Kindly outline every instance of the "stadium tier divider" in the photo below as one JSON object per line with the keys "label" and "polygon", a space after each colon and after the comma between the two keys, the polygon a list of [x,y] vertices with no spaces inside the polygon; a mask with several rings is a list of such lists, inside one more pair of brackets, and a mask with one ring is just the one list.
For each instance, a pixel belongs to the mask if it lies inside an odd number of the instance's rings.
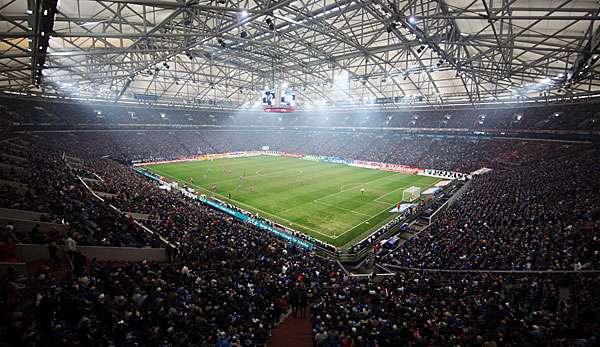
{"label": "stadium tier divider", "polygon": [[464,182],[466,183],[455,192],[452,195],[444,204],[437,209],[434,213],[427,217],[424,218],[428,220],[428,225],[432,224],[440,214],[447,210],[461,195],[470,187],[471,183],[470,179],[469,181]]}
{"label": "stadium tier divider", "polygon": [[[133,223],[142,229],[147,233],[151,235],[157,235],[163,244],[168,246],[174,249],[177,247],[171,243],[166,239],[157,233],[147,227],[141,223],[134,219],[133,218]],[[76,176],[79,180],[94,197],[102,202],[106,201],[94,192],[80,176]],[[109,207],[119,214],[125,215],[125,216],[129,217],[129,214],[120,210],[115,206],[109,203]]]}
{"label": "stadium tier divider", "polygon": [[600,273],[600,270],[587,270],[583,269],[563,270],[505,270],[483,269],[447,269],[425,268],[407,267],[385,263],[383,266],[391,270],[411,271],[424,272],[456,273],[488,273],[511,274],[562,274],[583,273],[581,274],[589,273],[593,274]]}
{"label": "stadium tier divider", "polygon": [[[168,256],[165,248],[154,248],[146,247],[142,248],[136,247],[118,247],[96,246],[77,246],[77,250],[84,256],[89,259],[95,259],[99,261],[112,261],[135,262],[145,261],[164,262],[168,262]],[[16,252],[18,260],[24,263],[41,260],[50,260],[50,255],[48,245],[28,244],[20,244],[16,245]],[[62,247],[57,247],[58,255],[64,257],[64,251]]]}

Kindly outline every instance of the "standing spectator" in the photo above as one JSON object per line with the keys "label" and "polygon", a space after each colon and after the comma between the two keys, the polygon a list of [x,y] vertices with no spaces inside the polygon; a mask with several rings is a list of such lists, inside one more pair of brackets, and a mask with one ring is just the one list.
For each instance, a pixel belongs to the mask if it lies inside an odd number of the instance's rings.
{"label": "standing spectator", "polygon": [[294,287],[290,294],[290,303],[292,307],[292,316],[296,319],[298,314],[300,303],[300,293],[298,288]]}
{"label": "standing spectator", "polygon": [[306,314],[308,303],[308,296],[307,292],[305,288],[302,288],[300,292],[300,297],[299,301],[301,318],[303,318],[307,315]]}

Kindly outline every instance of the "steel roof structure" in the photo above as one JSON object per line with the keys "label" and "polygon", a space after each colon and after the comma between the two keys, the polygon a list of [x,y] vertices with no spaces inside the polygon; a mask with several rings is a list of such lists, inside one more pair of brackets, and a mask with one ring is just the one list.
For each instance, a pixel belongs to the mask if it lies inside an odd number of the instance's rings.
{"label": "steel roof structure", "polygon": [[600,2],[596,0],[297,0],[262,1],[199,0],[0,0],[0,92],[118,101],[136,100],[151,103],[184,104],[255,105],[264,89],[280,88],[282,84],[294,90],[302,104],[363,104],[378,100],[382,103],[421,103],[428,106],[455,104],[476,104],[499,101],[589,97],[600,93]]}

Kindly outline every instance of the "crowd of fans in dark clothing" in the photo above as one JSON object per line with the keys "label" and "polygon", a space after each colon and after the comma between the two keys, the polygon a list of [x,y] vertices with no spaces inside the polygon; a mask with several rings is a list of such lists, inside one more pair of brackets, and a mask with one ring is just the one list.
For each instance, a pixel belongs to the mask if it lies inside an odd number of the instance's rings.
{"label": "crowd of fans in dark clothing", "polygon": [[436,110],[405,107],[401,109],[348,109],[344,110],[326,109],[308,109],[289,114],[266,113],[261,110],[246,110],[242,111],[223,109],[197,110],[189,109],[185,110],[136,107],[123,107],[118,105],[108,104],[94,106],[85,104],[27,100],[22,100],[12,97],[12,99],[0,99],[0,112],[5,112],[10,120],[24,127],[35,124],[43,124],[61,128],[85,125],[89,127],[106,127],[122,125],[142,125],[154,124],[162,126],[222,126],[243,127],[247,126],[288,127],[367,127],[388,128],[399,127],[404,128],[461,129],[542,130],[550,129],[596,131],[600,129],[600,117],[595,107],[588,103],[570,104],[530,105],[502,105],[494,107],[485,107],[475,110],[470,108],[460,109],[442,109]]}
{"label": "crowd of fans in dark clothing", "polygon": [[280,131],[189,131],[139,131],[51,133],[38,135],[40,140],[51,145],[56,149],[82,157],[98,154],[125,163],[133,161],[150,160],[173,159],[211,153],[220,153],[252,150],[257,151],[268,145],[269,150],[308,155],[319,155],[406,165],[415,167],[454,171],[468,173],[483,167],[498,168],[515,165],[535,158],[540,151],[554,156],[570,151],[574,147],[554,142],[498,140],[471,138],[445,138],[382,132]]}
{"label": "crowd of fans in dark clothing", "polygon": [[[131,246],[138,247],[154,245],[157,241],[148,235],[125,216],[115,211],[108,205],[94,199],[73,170],[66,163],[63,154],[37,145],[32,148],[31,142],[25,141],[25,145],[12,142],[3,143],[3,148],[12,148],[19,158],[26,159],[18,164],[9,164],[21,171],[16,182],[13,177],[6,176],[5,180],[12,184],[0,184],[0,208],[5,208],[45,213],[41,222],[53,222],[67,227],[65,232],[63,227],[36,232],[35,226],[32,230],[17,230],[0,234],[2,241],[14,240],[18,242],[48,244],[52,242],[61,243],[67,233],[78,236],[78,243],[82,245]],[[14,183],[23,184],[15,188]],[[0,157],[1,163],[4,157]]]}
{"label": "crowd of fans in dark clothing", "polygon": [[[291,293],[306,292],[306,287],[327,281],[330,276],[337,276],[340,270],[334,262],[318,259],[311,253],[281,242],[273,236],[176,195],[162,191],[125,168],[124,177],[117,179],[118,175],[109,176],[110,169],[116,169],[120,164],[108,162],[107,171],[100,171],[106,178],[99,188],[112,187],[118,190],[113,198],[104,203],[113,203],[124,208],[147,208],[156,201],[149,212],[158,214],[158,219],[148,222],[150,226],[177,246],[177,255],[174,264],[144,264],[96,265],[78,270],[76,276],[58,283],[48,283],[51,273],[45,272],[36,277],[33,284],[20,283],[15,273],[8,273],[2,293],[9,312],[13,312],[13,317],[4,317],[12,323],[5,336],[11,345],[49,344],[60,345],[68,341],[96,345],[135,343],[142,345],[185,345],[252,346],[264,344],[269,331],[287,309]],[[96,177],[84,168],[93,169],[95,165],[72,162],[71,175]],[[120,188],[119,184],[126,181],[135,185]],[[137,188],[146,188],[138,196],[132,191]]]}
{"label": "crowd of fans in dark clothing", "polygon": [[417,235],[396,251],[386,256],[385,261],[391,264],[419,268],[484,269],[506,269],[533,270],[588,268],[596,269],[600,268],[600,152],[596,148],[551,159],[534,160],[522,166],[508,170],[497,170],[473,179],[468,190],[460,197],[458,201],[424,232]]}
{"label": "crowd of fans in dark clothing", "polygon": [[333,286],[314,288],[311,309],[313,316],[316,346],[487,346],[551,346],[568,345],[593,346],[599,343],[598,328],[598,291],[599,277],[595,275],[580,275],[576,278],[556,275],[529,275],[486,273],[449,273],[408,271],[381,279],[342,279]]}
{"label": "crowd of fans in dark clothing", "polygon": [[[30,280],[10,271],[3,275],[0,299],[3,313],[0,337],[10,345],[64,345],[249,346],[264,345],[271,330],[291,307],[301,308],[301,301],[309,303],[317,346],[486,345],[541,345],[576,344],[593,346],[598,343],[599,277],[595,274],[560,275],[400,271],[396,275],[358,280],[345,273],[336,263],[286,243],[261,230],[158,187],[122,163],[138,159],[172,158],[202,153],[255,150],[266,144],[277,150],[363,159],[469,172],[487,165],[495,171],[474,179],[462,197],[429,228],[381,260],[393,266],[447,269],[598,269],[599,190],[598,150],[589,145],[460,139],[441,139],[388,135],[315,132],[311,134],[238,132],[234,133],[161,131],[38,135],[7,145],[14,156],[26,158],[26,162],[3,161],[7,165],[20,167],[25,190],[3,185],[0,195],[0,207],[45,212],[52,221],[68,224],[70,235],[79,234],[78,244],[155,246],[155,237],[146,236],[131,218],[112,209],[149,215],[142,222],[178,249],[171,263],[90,263],[59,279],[50,269],[43,268]],[[9,231],[1,237],[28,242],[33,234]],[[44,235],[39,242],[58,242],[67,235]],[[83,183],[95,191],[108,193],[102,202],[92,196]]]}
{"label": "crowd of fans in dark clothing", "polygon": [[[235,250],[225,246],[211,247],[204,246],[196,252],[197,258],[180,262],[163,264],[154,263],[90,264],[87,269],[59,281],[48,271],[41,269],[33,280],[26,281],[13,272],[5,273],[2,283],[2,307],[12,314],[2,318],[7,327],[1,342],[13,346],[26,346],[37,345],[48,346],[71,345],[94,346],[123,346],[128,345],[151,346],[249,346],[264,345],[272,328],[287,310],[287,293],[297,286],[326,282],[335,272],[330,273],[328,265],[313,260],[311,256],[291,247],[286,248],[269,237],[243,236],[239,230],[233,234],[223,233],[229,237],[238,237]],[[244,242],[248,242],[254,247],[242,248]]]}

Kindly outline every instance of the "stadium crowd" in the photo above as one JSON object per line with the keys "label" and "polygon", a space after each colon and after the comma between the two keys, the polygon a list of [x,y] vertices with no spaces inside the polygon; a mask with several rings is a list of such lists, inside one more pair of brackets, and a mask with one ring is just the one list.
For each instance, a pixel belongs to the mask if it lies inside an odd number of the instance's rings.
{"label": "stadium crowd", "polygon": [[311,306],[315,335],[315,346],[546,346],[573,345],[592,346],[598,343],[598,275],[581,275],[575,279],[557,275],[513,275],[493,273],[453,273],[408,271],[381,279],[342,279],[335,286],[315,288]]}
{"label": "stadium crowd", "polygon": [[550,269],[599,268],[600,262],[600,165],[598,148],[549,159],[533,160],[526,165],[508,170],[498,170],[473,179],[469,188],[449,210],[424,232],[414,237],[394,253],[387,255],[384,260],[395,265],[422,268],[543,270]]}
{"label": "stadium crowd", "polygon": [[[50,271],[42,272],[30,283],[20,282],[15,273],[8,273],[2,292],[2,302],[13,316],[4,318],[12,321],[4,339],[14,346],[37,344],[60,345],[66,343],[101,345],[123,345],[130,342],[145,345],[245,345],[252,346],[264,344],[269,330],[278,322],[295,293],[306,292],[306,286],[326,282],[341,271],[334,262],[315,258],[314,254],[283,243],[265,232],[227,217],[221,213],[161,190],[115,162],[104,160],[98,166],[73,163],[73,172],[81,176],[92,176],[85,170],[103,167],[104,183],[97,184],[100,189],[111,187],[116,195],[105,203],[114,203],[123,208],[143,208],[159,217],[148,224],[177,246],[176,262],[165,264],[92,264],[87,268],[78,269],[77,276],[53,283]],[[125,230],[120,233],[125,237],[129,233]]]}
{"label": "stadium crowd", "polygon": [[[17,242],[47,244],[54,242],[62,244],[63,240],[70,235],[81,245],[129,246],[138,247],[156,245],[157,240],[149,236],[131,220],[95,199],[77,177],[71,168],[67,166],[62,155],[58,152],[35,145],[35,149],[24,147],[16,143],[3,143],[3,148],[13,148],[14,158],[20,158],[18,167],[13,161],[4,162],[5,156],[0,158],[0,163],[11,167],[0,186],[0,208],[14,209],[44,213],[41,222],[53,222],[67,227],[66,231],[62,228],[52,228],[46,231],[34,226],[31,230],[21,230],[13,228],[4,228],[1,237],[2,241],[11,240]],[[10,176],[18,171],[18,175]],[[27,140],[26,145],[32,144]]]}
{"label": "stadium crowd", "polygon": [[240,112],[226,109],[220,110],[187,110],[134,107],[126,108],[111,104],[93,106],[76,103],[54,103],[47,101],[21,100],[13,97],[0,99],[0,110],[15,125],[27,128],[36,124],[48,125],[62,129],[84,125],[99,128],[127,125],[192,126],[226,126],[243,127],[247,126],[286,127],[390,127],[444,129],[453,129],[550,130],[591,131],[600,129],[600,118],[595,108],[585,104],[526,105],[510,107],[483,107],[479,109],[429,110],[407,107],[404,111],[351,109],[338,111],[326,109],[309,109],[289,115],[283,115],[275,113],[265,113],[260,110],[247,110]]}
{"label": "stadium crowd", "polygon": [[[133,160],[173,158],[201,153],[256,149],[266,144],[277,150],[390,162],[466,172],[486,166],[496,170],[473,179],[464,195],[429,228],[380,260],[393,266],[447,269],[599,269],[599,150],[590,145],[565,145],[560,143],[411,137],[386,134],[312,132],[308,134],[281,132],[258,133],[254,132],[157,131],[153,132],[68,133],[30,136],[4,144],[11,156],[0,157],[7,170],[0,178],[26,187],[2,184],[0,206],[46,213],[52,221],[68,224],[69,235],[40,235],[3,228],[2,239],[49,243],[75,236],[78,244],[149,246],[159,241],[146,235],[127,217],[109,208],[110,203],[122,211],[149,215],[143,222],[178,249],[169,263],[90,263],[63,277],[44,267],[30,280],[10,271],[3,274],[0,298],[3,312],[0,339],[10,345],[95,345],[250,346],[263,345],[290,305],[296,306],[303,295],[310,304],[316,346],[478,345],[482,346],[557,345],[562,343],[589,346],[598,345],[599,279],[597,274],[560,275],[403,271],[389,277],[360,279],[350,277],[336,263],[282,242],[268,233],[158,187],[123,164]],[[95,191],[106,193],[104,203],[92,197],[83,182]]]}
{"label": "stadium crowd", "polygon": [[70,153],[82,158],[99,158],[95,155],[106,156],[121,162],[128,163],[132,161],[167,160],[209,153],[219,153],[252,150],[259,150],[264,146],[268,146],[270,150],[290,153],[311,154],[398,164],[427,168],[463,172],[468,173],[483,167],[498,168],[520,164],[536,157],[540,151],[552,156],[578,149],[582,146],[571,146],[556,142],[547,142],[481,139],[464,137],[447,138],[375,132],[341,132],[319,131],[315,132],[281,131],[120,131],[116,132],[94,132],[52,133],[40,134],[39,140],[47,143],[60,152]]}
{"label": "stadium crowd", "polygon": [[[477,143],[468,140],[450,139],[447,147],[462,148],[462,157],[469,158],[468,153],[478,153],[468,160],[472,167],[491,166],[497,168],[492,173],[475,178],[462,198],[430,228],[384,259],[389,264],[411,267],[425,267],[525,269],[569,269],[575,266],[597,268],[598,240],[594,238],[599,226],[598,199],[598,151],[588,145],[510,141],[484,141]],[[101,158],[106,155],[123,159],[124,153],[146,153],[160,146],[172,134],[153,134],[139,152],[127,136],[120,133],[101,142],[94,134],[86,141],[81,134],[57,135],[34,139],[48,144],[54,151],[39,149],[29,154],[28,163],[22,174],[30,187],[26,190],[3,188],[1,206],[48,213],[53,219],[64,221],[78,234],[80,244],[126,245],[139,246],[156,245],[157,239],[148,239],[130,219],[111,210],[107,205],[112,204],[122,211],[148,215],[145,222],[176,242],[212,217],[210,211],[162,190],[153,183],[116,161]],[[330,137],[306,139],[306,146],[291,148],[296,150],[321,148],[325,154],[342,156],[354,152],[364,159],[379,160],[360,150],[382,145],[378,153],[396,153],[386,149],[393,141],[359,141],[355,139],[329,146],[341,138],[334,134]],[[195,137],[197,142],[187,146],[192,147],[202,141],[203,149],[215,151],[241,150],[243,142],[252,139],[238,134],[227,141],[192,132],[180,134],[181,138],[173,143]],[[442,139],[416,138],[414,147],[429,144],[431,167],[446,166],[456,161],[442,149]],[[77,176],[84,178],[92,189],[107,195],[105,203],[95,203]],[[67,166],[59,152],[86,158],[72,161]],[[43,236],[42,241],[59,241],[62,236]],[[537,153],[547,153],[543,159],[533,160]],[[297,146],[300,140],[291,138],[289,142]],[[31,242],[26,234],[21,241]],[[191,154],[186,148],[182,153]]]}
{"label": "stadium crowd", "polygon": [[33,279],[26,279],[13,272],[3,274],[1,293],[3,312],[3,325],[9,327],[0,333],[3,342],[10,346],[57,346],[61,345],[112,346],[138,345],[142,346],[261,346],[266,342],[270,330],[287,310],[290,292],[302,291],[313,283],[326,283],[330,277],[336,275],[327,262],[314,261],[313,257],[291,247],[285,247],[269,237],[237,231],[231,233],[215,228],[211,232],[223,232],[224,237],[236,239],[231,245],[215,246],[210,242],[195,252],[195,258],[182,263],[92,263],[74,276],[57,277],[48,269],[41,268]]}

